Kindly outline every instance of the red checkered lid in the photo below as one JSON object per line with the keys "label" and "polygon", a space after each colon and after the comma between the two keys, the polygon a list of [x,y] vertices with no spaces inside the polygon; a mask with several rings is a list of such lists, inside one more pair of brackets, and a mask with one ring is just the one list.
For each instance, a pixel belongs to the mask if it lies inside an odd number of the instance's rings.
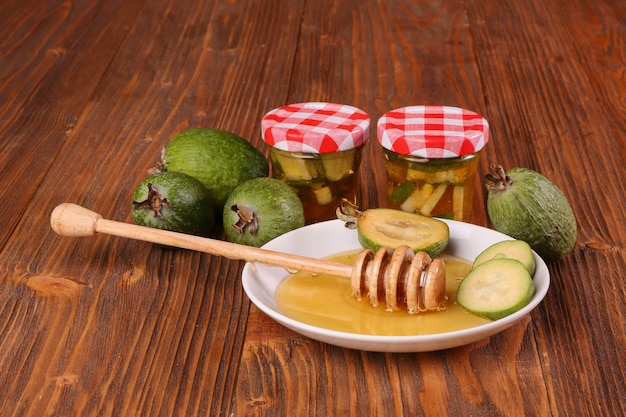
{"label": "red checkered lid", "polygon": [[432,106],[410,106],[390,111],[382,116],[378,121],[377,128],[378,140],[384,148],[403,155],[410,155],[428,158],[446,158],[457,157],[471,154],[481,150],[488,141],[489,123],[480,115],[474,112],[456,107]]}
{"label": "red checkered lid", "polygon": [[267,144],[277,149],[294,152],[319,153],[326,153],[347,150],[362,145],[369,138],[370,124],[370,117],[360,109],[348,105],[320,102],[309,102],[288,105],[271,110],[262,118],[262,137]]}

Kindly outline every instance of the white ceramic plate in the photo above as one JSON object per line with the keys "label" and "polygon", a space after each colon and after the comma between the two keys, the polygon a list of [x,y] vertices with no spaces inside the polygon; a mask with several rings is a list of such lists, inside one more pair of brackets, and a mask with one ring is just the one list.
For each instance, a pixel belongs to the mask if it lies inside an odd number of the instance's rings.
{"label": "white ceramic plate", "polygon": [[[298,333],[319,341],[338,346],[360,350],[384,352],[416,352],[440,350],[469,344],[491,336],[510,327],[532,311],[544,298],[549,288],[550,278],[548,268],[542,259],[535,253],[537,266],[534,281],[536,291],[530,303],[519,311],[506,317],[474,328],[429,335],[401,336],[379,336],[356,334],[330,330],[310,325],[290,318],[283,314],[276,301],[275,295],[279,284],[290,275],[282,268],[270,267],[259,264],[247,263],[243,269],[242,280],[244,290],[253,303],[261,310],[277,322]],[[303,227],[283,235],[267,243],[263,248],[317,258],[321,258],[355,249],[361,248],[355,230],[346,229],[343,222],[338,219]],[[444,220],[450,227],[450,240],[446,252],[471,261],[483,250],[494,243],[512,238],[493,230],[463,222]]]}

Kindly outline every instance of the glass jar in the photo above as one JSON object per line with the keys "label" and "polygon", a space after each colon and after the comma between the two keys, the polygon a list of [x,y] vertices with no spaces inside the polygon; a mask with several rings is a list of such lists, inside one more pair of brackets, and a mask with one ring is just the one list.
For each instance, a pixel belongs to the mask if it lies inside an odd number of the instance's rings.
{"label": "glass jar", "polygon": [[469,221],[472,209],[474,182],[477,170],[479,153],[488,141],[488,123],[483,117],[471,111],[449,106],[412,106],[391,111],[382,116],[378,122],[378,139],[383,147],[387,176],[387,186],[388,206],[410,212],[462,221]]}
{"label": "glass jar", "polygon": [[356,204],[358,184],[358,170],[360,165],[362,149],[369,136],[370,119],[368,115],[355,107],[332,103],[313,102],[288,105],[270,111],[262,119],[262,138],[269,146],[269,153],[272,169],[272,177],[279,179],[290,185],[297,193],[303,205],[306,225],[336,218],[336,210],[344,197]]}

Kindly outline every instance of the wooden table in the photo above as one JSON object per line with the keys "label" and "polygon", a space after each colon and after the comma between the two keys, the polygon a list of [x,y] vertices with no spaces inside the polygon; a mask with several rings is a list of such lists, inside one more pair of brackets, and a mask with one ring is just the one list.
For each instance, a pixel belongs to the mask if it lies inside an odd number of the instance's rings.
{"label": "wooden table", "polygon": [[[289,1],[93,0],[10,0],[0,3],[0,404],[1,416],[296,416],[488,416],[626,415],[626,249],[626,168],[626,5],[620,0]],[[316,342],[280,327],[251,304],[239,284],[243,262],[107,236],[78,239],[58,237],[48,226],[51,210],[61,202],[77,202],[113,220],[130,222],[130,196],[170,136],[190,127],[217,127],[238,133],[267,154],[260,137],[260,117],[275,106],[302,101],[331,101],[358,106],[376,120],[387,110],[412,104],[445,104],[472,109],[489,119],[491,139],[480,159],[481,173],[493,162],[536,169],[556,183],[571,201],[579,223],[576,247],[569,256],[548,266],[553,280],[545,301],[519,324],[489,339],[463,347],[427,353],[397,354],[354,351]],[[360,202],[364,208],[384,205],[385,179],[380,146],[372,135],[361,171]],[[488,227],[484,191],[477,177],[472,223]]]}

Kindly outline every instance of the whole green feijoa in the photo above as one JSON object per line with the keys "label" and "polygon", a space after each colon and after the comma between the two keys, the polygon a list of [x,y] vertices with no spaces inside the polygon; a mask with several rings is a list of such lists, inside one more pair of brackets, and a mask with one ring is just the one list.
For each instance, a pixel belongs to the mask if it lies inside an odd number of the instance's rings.
{"label": "whole green feijoa", "polygon": [[188,175],[177,172],[164,172],[150,175],[141,182],[133,193],[131,211],[134,222],[138,225],[202,236],[209,236],[215,222],[215,214],[213,201],[206,187],[198,180]]}
{"label": "whole green feijoa", "polygon": [[304,225],[304,212],[302,204],[294,190],[288,185],[279,180],[265,177],[249,180],[238,186],[228,198],[223,210],[223,224],[227,240],[245,245],[259,247],[281,235]]}
{"label": "whole green feijoa", "polygon": [[224,203],[232,191],[240,184],[249,179],[260,177],[267,177],[269,173],[269,163],[263,154],[245,139],[233,133],[224,130],[205,128],[197,128],[183,131],[171,138],[163,149],[161,163],[165,171],[182,172],[200,180],[208,190],[215,205],[216,213],[221,213]]}
{"label": "whole green feijoa", "polygon": [[497,231],[526,242],[547,262],[560,259],[572,251],[575,244],[577,232],[577,223],[569,201],[558,187],[544,176],[532,170],[524,168],[513,168],[506,172],[499,164],[491,164],[490,173],[486,174],[486,185],[488,190],[487,207],[489,218]]}

